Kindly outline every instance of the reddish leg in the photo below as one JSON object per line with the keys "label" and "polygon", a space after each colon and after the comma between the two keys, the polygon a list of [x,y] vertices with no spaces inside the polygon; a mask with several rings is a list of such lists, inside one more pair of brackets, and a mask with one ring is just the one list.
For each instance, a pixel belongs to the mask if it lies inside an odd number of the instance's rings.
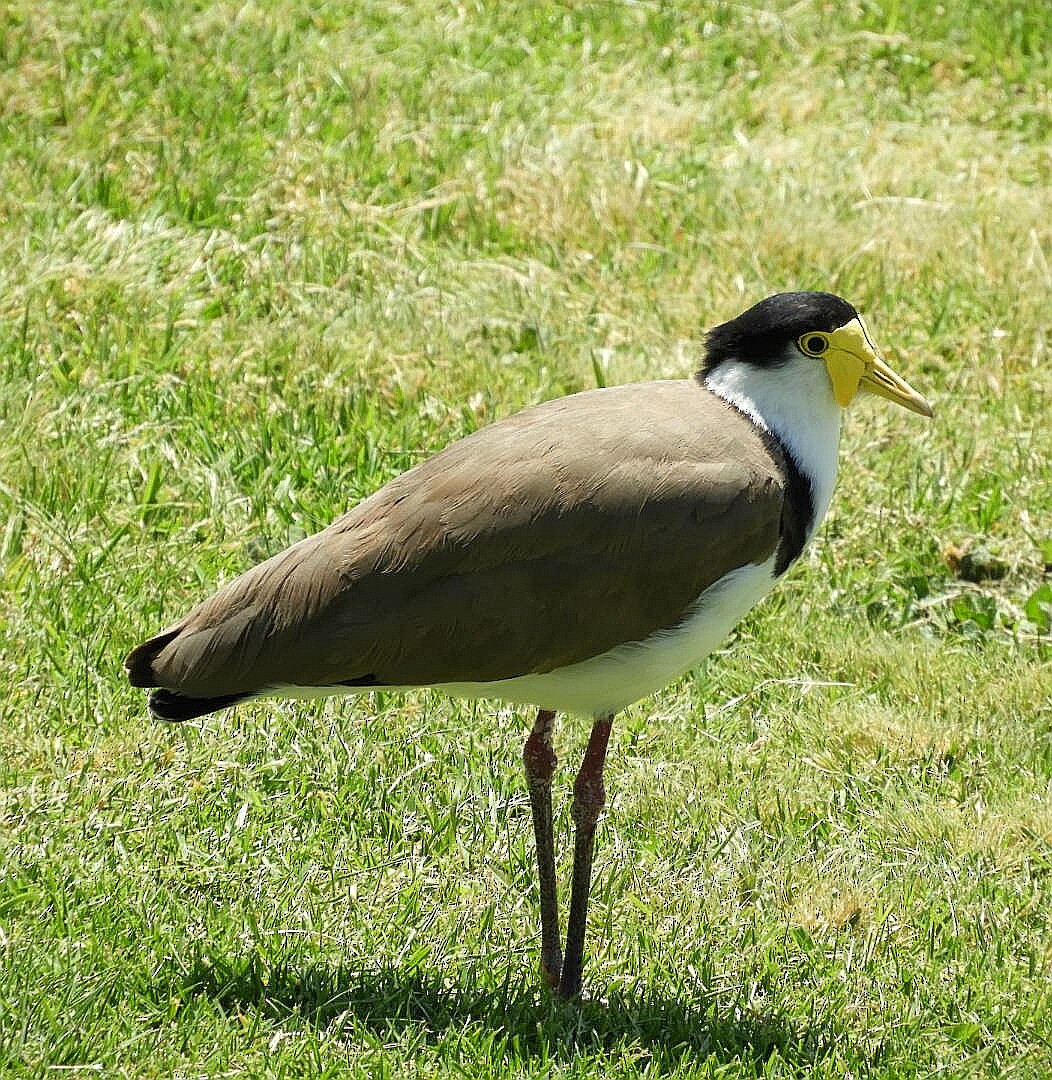
{"label": "reddish leg", "polygon": [[584,943],[596,827],[597,821],[605,801],[603,771],[612,722],[612,715],[603,715],[595,720],[581,766],[575,781],[572,813],[576,828],[571,896],[565,955],[557,992],[561,998],[573,997],[581,991]]}
{"label": "reddish leg", "polygon": [[541,924],[541,968],[544,979],[553,989],[559,986],[562,961],[556,881],[552,810],[552,778],[558,760],[550,739],[555,712],[541,709],[522,752],[531,804],[537,855]]}

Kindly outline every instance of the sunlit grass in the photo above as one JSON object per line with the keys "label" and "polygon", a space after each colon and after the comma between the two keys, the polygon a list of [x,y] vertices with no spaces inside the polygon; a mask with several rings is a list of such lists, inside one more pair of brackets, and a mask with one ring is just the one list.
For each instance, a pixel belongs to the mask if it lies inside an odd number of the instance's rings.
{"label": "sunlit grass", "polygon": [[[1051,139],[1048,5],[744,4],[303,5],[15,3],[0,21],[0,749],[0,1072],[41,1078],[59,1068],[118,1075],[817,1076],[1044,1075],[1052,1071],[1050,881],[1052,866],[1052,459],[1048,453]],[[538,988],[530,815],[519,767],[524,715],[430,696],[251,706],[179,730],[156,725],[120,671],[124,652],[226,578],[325,522],[429,451],[529,403],[593,385],[691,373],[705,329],[773,290],[831,288],[858,304],[895,366],[937,404],[933,423],[869,400],[850,411],[835,507],[804,562],[701,672],[618,717],[609,766],[585,979],[596,1001],[560,1007]],[[563,721],[558,835],[568,841],[567,790],[586,725]],[[960,574],[960,553],[980,550],[996,575]]]}

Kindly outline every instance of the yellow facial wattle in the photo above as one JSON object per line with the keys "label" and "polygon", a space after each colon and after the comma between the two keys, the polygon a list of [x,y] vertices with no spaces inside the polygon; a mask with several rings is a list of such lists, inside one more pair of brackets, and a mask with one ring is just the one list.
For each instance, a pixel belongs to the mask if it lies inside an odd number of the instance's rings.
{"label": "yellow facial wattle", "polygon": [[[828,334],[807,334],[800,338],[801,349],[810,355],[819,355],[826,363],[836,401],[845,408],[861,390],[882,396],[924,416],[932,416],[931,406],[924,397],[892,370],[880,356],[870,340],[861,318],[857,317]],[[824,350],[817,348],[821,339],[826,342]]]}

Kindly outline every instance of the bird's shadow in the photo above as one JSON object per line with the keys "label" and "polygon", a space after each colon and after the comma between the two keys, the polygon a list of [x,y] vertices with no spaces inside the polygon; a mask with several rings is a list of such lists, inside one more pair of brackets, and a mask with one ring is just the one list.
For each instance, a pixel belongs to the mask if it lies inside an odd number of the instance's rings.
{"label": "bird's shadow", "polygon": [[301,953],[292,963],[253,956],[232,961],[198,957],[182,980],[182,993],[188,997],[204,995],[230,1011],[261,1014],[285,1025],[295,1024],[352,1038],[354,1026],[361,1025],[386,1038],[399,1031],[437,1043],[450,1033],[464,1033],[473,1027],[488,1034],[487,1051],[519,1064],[609,1053],[620,1047],[658,1074],[681,1068],[685,1058],[765,1062],[774,1056],[806,1069],[833,1052],[839,1036],[831,1029],[801,1028],[786,1018],[719,1001],[702,988],[687,1001],[645,990],[611,994],[601,1000],[559,1001],[538,987],[536,979],[511,970],[503,982],[494,983],[489,972],[477,978],[468,970],[452,984],[420,967],[406,969],[388,966],[335,966],[304,962]]}

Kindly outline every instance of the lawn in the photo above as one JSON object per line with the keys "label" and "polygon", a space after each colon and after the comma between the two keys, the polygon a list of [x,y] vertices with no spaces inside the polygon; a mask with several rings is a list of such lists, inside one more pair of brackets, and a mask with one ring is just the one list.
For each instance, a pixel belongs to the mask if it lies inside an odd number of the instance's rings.
{"label": "lawn", "polygon": [[[1052,10],[1044,0],[970,3],[443,3],[12,0],[0,15],[0,1071],[2,1076],[895,1077],[1052,1075]],[[124,653],[224,580],[324,523],[428,452],[522,406],[597,384],[690,375],[707,329],[769,293],[798,287],[836,290],[859,306],[893,366],[936,404],[932,422],[869,398],[847,414],[838,491],[822,533],[787,579],[701,670],[618,717],[610,750],[582,1002],[556,1003],[539,986],[532,830],[520,755],[530,716],[493,703],[458,704],[429,693],[310,703],[258,703],[177,728],[154,722],[121,671]],[[569,867],[569,788],[588,722],[561,718],[556,823],[563,879]]]}

